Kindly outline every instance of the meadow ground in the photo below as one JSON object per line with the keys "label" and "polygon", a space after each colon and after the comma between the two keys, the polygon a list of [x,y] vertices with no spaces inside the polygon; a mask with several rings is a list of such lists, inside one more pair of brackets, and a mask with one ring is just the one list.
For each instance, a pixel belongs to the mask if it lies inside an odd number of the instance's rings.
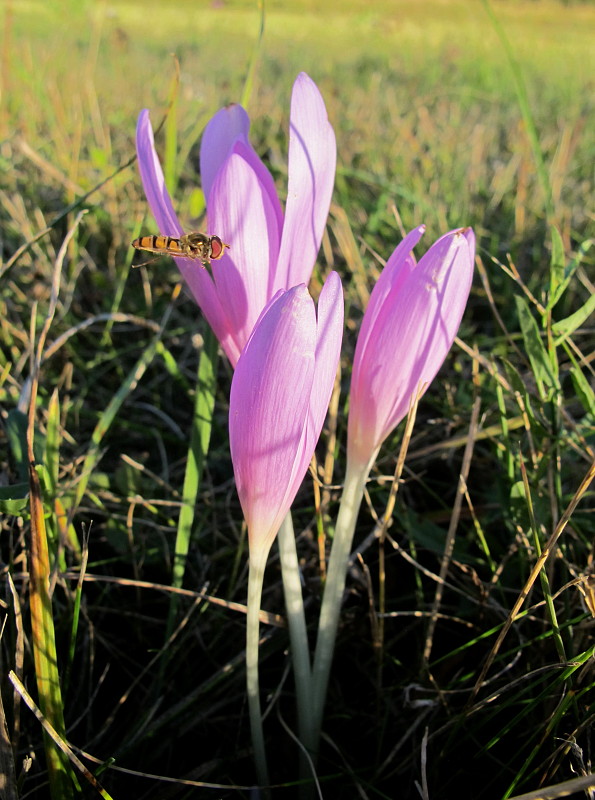
{"label": "meadow ground", "polygon": [[[346,323],[340,386],[317,450],[319,478],[328,488],[317,495],[308,476],[293,507],[308,618],[313,637],[325,568],[318,555],[331,538],[344,471],[350,367],[356,333],[374,281],[404,232],[423,221],[428,226],[421,253],[438,235],[458,226],[473,225],[479,246],[475,281],[458,340],[420,408],[390,526],[383,542],[372,535],[388,504],[403,426],[384,445],[370,479],[355,538],[360,553],[350,574],[330,689],[318,775],[323,798],[451,797],[493,800],[589,773],[593,708],[593,471],[594,450],[592,217],[593,213],[595,7],[590,3],[416,0],[269,2],[263,16],[254,2],[2,2],[1,6],[0,184],[0,507],[2,511],[2,697],[7,728],[1,748],[6,798],[50,796],[41,725],[15,694],[7,674],[13,669],[49,717],[63,712],[66,738],[114,798],[249,797],[254,771],[245,698],[244,645],[247,544],[229,456],[227,417],[231,372],[170,260],[132,271],[132,238],[154,229],[133,157],[136,117],[148,107],[155,127],[170,108],[157,142],[179,218],[192,230],[203,222],[197,147],[206,121],[224,104],[244,100],[252,120],[251,139],[285,196],[289,95],[297,72],[307,71],[321,89],[337,137],[338,167],[329,222],[310,289],[315,296],[331,267],[341,273],[346,295]],[[274,797],[296,797],[297,761],[293,688],[285,627],[263,624],[261,679]],[[25,434],[32,360],[47,316],[59,250],[84,209],[65,250],[54,316],[45,341],[35,409],[35,454],[42,482],[43,514],[30,490]],[[49,544],[51,611],[45,604],[34,535],[44,516]],[[274,550],[267,569],[263,609],[284,615],[278,560]],[[170,592],[175,541],[189,545],[181,593]],[[52,691],[52,618],[62,696]],[[196,501],[182,510],[183,480],[195,483]],[[543,550],[552,555],[527,584]],[[482,686],[475,686],[491,653],[493,659]],[[80,775],[82,796],[98,796]],[[524,587],[529,595],[511,617]]]}

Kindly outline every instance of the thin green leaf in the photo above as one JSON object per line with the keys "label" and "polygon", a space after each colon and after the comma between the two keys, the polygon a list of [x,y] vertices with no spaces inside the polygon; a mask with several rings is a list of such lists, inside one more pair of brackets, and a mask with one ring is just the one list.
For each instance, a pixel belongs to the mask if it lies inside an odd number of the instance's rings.
{"label": "thin green leaf", "polygon": [[[218,347],[218,342],[211,330],[207,329],[204,339],[204,345],[199,360],[193,424],[191,429],[190,444],[183,487],[183,504],[181,508],[176,539],[172,584],[175,587],[182,587],[194,516],[197,496],[211,435],[216,385],[216,370]],[[171,596],[173,605],[177,598],[175,594]]]}
{"label": "thin green leaf", "polygon": [[[532,704],[535,709],[553,695],[553,690],[561,685],[566,683],[582,665],[593,658],[595,649],[593,647],[579,655],[574,656],[569,666],[555,676],[551,684],[544,689],[533,701],[524,708],[511,725],[518,721],[531,709]],[[510,797],[529,768],[534,759],[549,739],[549,736],[544,736],[542,731],[538,729],[530,734],[528,741],[537,738],[537,742],[528,757],[505,793],[504,798]],[[574,703],[577,695],[573,692],[566,692],[549,723],[546,729],[549,734],[561,718],[568,705]],[[586,686],[583,691],[590,691],[591,687]]]}
{"label": "thin green leaf", "polygon": [[514,365],[508,360],[503,358],[502,362],[504,365],[507,376],[514,392],[519,394],[521,401],[518,408],[526,413],[529,420],[530,428],[540,435],[546,434],[549,428],[549,422],[544,418],[542,405],[539,403],[535,403],[520,373]]}
{"label": "thin green leaf", "polygon": [[180,369],[178,363],[172,353],[171,353],[160,340],[157,350],[157,354],[162,358],[164,365],[168,372],[176,381],[184,391],[191,392],[192,388],[190,381],[187,379],[185,374]]}
{"label": "thin green leaf", "polygon": [[[185,165],[188,161],[190,154],[200,138],[209,119],[210,115],[204,113],[199,115],[197,119],[188,132],[178,131],[180,139],[179,143],[178,164]],[[198,186],[192,189],[190,196],[187,200],[190,218],[199,218],[204,211],[205,207],[205,201],[203,192]]]}
{"label": "thin green leaf", "polygon": [[553,333],[557,337],[555,341],[555,346],[558,346],[588,319],[595,309],[595,293],[586,300],[582,307],[568,317],[553,324],[552,329]]}
{"label": "thin green leaf", "polygon": [[45,447],[45,456],[43,462],[46,469],[47,483],[47,487],[52,499],[55,498],[58,484],[59,462],[60,438],[60,408],[57,389],[55,389],[51,396],[48,406]]}
{"label": "thin green leaf", "polygon": [[595,417],[595,392],[579,366],[575,365],[570,371],[571,380],[577,397],[586,411]]}
{"label": "thin green leaf", "polygon": [[80,611],[84,578],[87,566],[88,558],[88,545],[89,531],[84,534],[82,557],[74,602],[70,641],[67,666],[64,679],[64,691],[66,694],[70,681],[72,666],[74,661],[80,615]]}
{"label": "thin green leaf", "polygon": [[14,515],[20,514],[28,505],[29,489],[29,484],[24,482],[6,486],[0,486],[0,512],[7,514]]}
{"label": "thin green leaf", "polygon": [[[561,634],[549,580],[546,569],[544,565],[540,572],[540,581],[542,590],[546,605],[546,610],[553,635],[553,638],[561,663],[567,662],[567,659]],[[541,556],[542,551],[539,533],[539,527],[535,515],[535,510],[528,478],[526,468],[523,460],[521,459],[520,464],[527,510],[529,517],[535,550],[538,556]]]}
{"label": "thin green leaf", "polygon": [[[583,261],[584,257],[591,247],[595,240],[591,239],[587,239],[579,246],[577,254],[568,264],[564,270],[563,277],[556,290],[550,297],[547,307],[548,310],[553,308],[557,303],[567,288],[574,274]],[[554,253],[552,253],[552,258],[554,257]]]}
{"label": "thin green leaf", "polygon": [[552,371],[547,352],[543,344],[538,326],[526,301],[521,297],[517,295],[515,299],[521,330],[527,355],[530,361],[538,387],[540,396],[545,400],[545,387],[550,390],[558,387],[557,381]]}
{"label": "thin green leaf", "polygon": [[[57,658],[52,603],[49,592],[50,566],[41,487],[36,469],[32,464],[29,471],[30,483],[31,543],[30,558],[29,599],[31,622],[31,636],[39,703],[43,715],[61,735],[65,734],[64,712]],[[72,774],[68,764],[44,732],[45,752],[48,767],[51,796],[55,800],[67,800],[73,796]]]}
{"label": "thin green leaf", "polygon": [[[110,309],[110,315],[103,333],[100,346],[103,349],[107,348],[110,337],[111,331],[115,323],[115,316],[119,311],[130,271],[130,267],[134,258],[135,253],[134,248],[130,247],[127,252],[126,256],[117,270],[115,283],[113,289],[113,297]],[[145,218],[138,218],[135,224],[130,236],[131,241],[137,238],[141,233]]]}
{"label": "thin green leaf", "polygon": [[[199,358],[193,422],[190,434],[190,439],[182,494],[183,502],[180,512],[175,543],[172,586],[182,588],[195,514],[196,502],[210,441],[216,386],[216,369],[218,357],[218,341],[211,329],[207,328],[204,338],[203,347]],[[171,636],[178,607],[179,596],[173,592],[170,596],[170,601],[166,631],[166,641]],[[166,666],[166,658],[161,663],[161,680]]]}
{"label": "thin green leaf", "polygon": [[262,47],[265,28],[265,21],[266,17],[265,10],[265,0],[259,0],[258,4],[260,11],[260,23],[258,37],[252,49],[249,66],[247,72],[241,99],[241,105],[247,108],[252,93],[255,75]]}
{"label": "thin green leaf", "polygon": [[[565,256],[563,240],[557,228],[553,226],[551,227],[552,249],[552,254],[550,268],[550,284],[549,293],[550,303],[552,298],[556,296],[558,290],[564,278],[564,270]],[[548,304],[548,309],[551,307]]]}
{"label": "thin green leaf", "polygon": [[[11,409],[8,413],[6,423],[6,431],[12,457],[18,473],[18,477],[23,481],[27,479],[28,469],[26,454],[27,448],[26,441],[27,419],[27,415],[18,409]],[[39,448],[36,440],[33,445],[36,449],[36,460],[42,461],[38,452]]]}
{"label": "thin green leaf", "polygon": [[133,368],[128,374],[116,393],[111,399],[96,425],[91,438],[91,444],[84,461],[81,478],[77,488],[75,499],[75,506],[79,505],[86,491],[89,481],[101,456],[100,446],[103,438],[111,426],[117,414],[125,401],[135,388],[156,355],[159,344],[160,333],[147,346]]}

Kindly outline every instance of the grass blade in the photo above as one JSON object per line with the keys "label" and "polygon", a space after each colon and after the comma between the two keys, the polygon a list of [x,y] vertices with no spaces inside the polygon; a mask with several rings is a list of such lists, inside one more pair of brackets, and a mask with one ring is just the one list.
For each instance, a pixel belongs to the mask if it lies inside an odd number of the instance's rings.
{"label": "grass blade", "polygon": [[258,64],[259,57],[261,52],[265,28],[265,0],[258,0],[258,5],[260,12],[260,23],[258,37],[253,47],[242,93],[241,100],[241,105],[245,108],[247,107],[253,90],[254,78]]}
{"label": "grass blade", "polygon": [[[203,348],[199,359],[193,423],[190,436],[190,441],[183,487],[183,500],[178,521],[173,569],[172,586],[176,588],[182,588],[195,513],[196,501],[210,440],[215,397],[215,383],[218,354],[218,341],[209,327],[205,334]],[[175,593],[171,595],[166,633],[166,641],[172,633],[180,597]],[[162,673],[166,666],[165,660],[162,664]]]}
{"label": "grass blade", "polygon": [[178,129],[177,113],[180,79],[180,67],[178,59],[174,57],[175,73],[172,80],[168,105],[168,111],[165,123],[165,143],[164,166],[164,173],[166,185],[170,193],[174,196],[177,186],[178,178],[177,171]]}
{"label": "grass blade", "polygon": [[[50,566],[44,512],[39,477],[33,463],[30,469],[30,502],[31,524],[29,587],[29,597],[34,661],[39,701],[43,716],[52,721],[53,728],[63,736],[65,729],[62,699],[57,661],[51,599],[49,593]],[[49,777],[51,796],[57,800],[67,800],[73,796],[69,771],[61,755],[54,747],[51,739],[44,733],[45,748]]]}
{"label": "grass blade", "polygon": [[83,464],[81,479],[77,487],[74,504],[74,509],[78,507],[86,491],[89,481],[94,469],[101,457],[100,446],[103,439],[125,401],[136,387],[157,353],[159,349],[161,336],[171,312],[171,306],[169,306],[162,320],[159,332],[150,344],[145,349],[138,360],[108,404],[101,416],[91,436],[91,444]]}
{"label": "grass blade", "polygon": [[210,442],[215,395],[216,368],[218,357],[218,341],[209,327],[206,332],[198,367],[196,398],[187,464],[183,487],[183,504],[181,509],[176,540],[172,586],[182,587],[197,495]]}

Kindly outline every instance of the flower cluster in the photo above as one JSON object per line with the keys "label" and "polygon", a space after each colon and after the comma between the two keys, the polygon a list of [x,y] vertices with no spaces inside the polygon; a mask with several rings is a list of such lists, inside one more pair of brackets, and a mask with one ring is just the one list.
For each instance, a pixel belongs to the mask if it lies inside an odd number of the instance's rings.
{"label": "flower cluster", "polygon": [[[251,723],[259,780],[268,783],[258,687],[258,614],[265,560],[280,529],[282,570],[297,572],[297,560],[287,544],[287,515],[306,472],[323,425],[339,361],[343,324],[343,293],[338,274],[330,273],[320,295],[317,314],[307,288],[324,231],[333,187],[336,159],[335,139],[320,92],[303,72],[294,84],[291,102],[287,199],[283,211],[270,174],[249,143],[249,116],[237,104],[218,111],[205,128],[199,159],[207,208],[208,231],[231,245],[211,266],[211,274],[189,259],[177,259],[184,278],[234,368],[230,401],[230,445],[237,489],[247,525],[250,550],[246,663]],[[300,708],[300,733],[303,743],[315,755],[351,545],[366,480],[380,446],[407,413],[412,401],[427,389],[447,355],[459,327],[471,287],[475,242],[471,228],[451,231],[435,242],[417,264],[412,252],[425,231],[422,225],[410,232],[393,252],[372,292],[359,334],[352,369],[345,486],[337,521],[322,606],[314,663],[311,669],[299,581],[283,576]],[[137,145],[141,175],[149,204],[163,235],[180,236],[183,232],[172,206],[155,150],[148,112],[143,111],[137,124]]]}

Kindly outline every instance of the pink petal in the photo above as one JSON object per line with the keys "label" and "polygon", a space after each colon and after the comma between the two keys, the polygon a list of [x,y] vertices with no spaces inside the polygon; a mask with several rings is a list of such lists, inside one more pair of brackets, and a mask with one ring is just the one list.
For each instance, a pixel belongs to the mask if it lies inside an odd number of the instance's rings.
{"label": "pink petal", "polygon": [[288,483],[287,496],[287,511],[291,505],[308,469],[326,416],[339,361],[343,327],[343,294],[341,282],[337,273],[332,272],[327,279],[319,297],[314,374],[306,424],[303,430],[301,443],[296,452],[292,473]]}
{"label": "pink petal", "polygon": [[472,232],[458,230],[445,235],[434,244],[404,282],[397,282],[385,297],[382,307],[376,310],[376,317],[364,349],[356,351],[350,399],[349,446],[352,457],[365,461],[407,413],[412,398],[421,386],[426,389],[435,376],[449,351],[460,324],[472,281],[474,253],[474,238]]}
{"label": "pink petal", "polygon": [[229,155],[235,142],[239,139],[247,143],[250,124],[248,115],[241,105],[232,104],[219,110],[208,122],[203,133],[200,151],[200,171],[202,187],[205,198],[208,198],[217,173]]}
{"label": "pink petal", "polygon": [[302,462],[303,433],[312,387],[316,341],[316,320],[312,300],[302,284],[282,294],[261,318],[239,360],[232,381],[230,401],[230,445],[238,494],[247,523],[251,548],[269,548],[295,496],[295,460]]}
{"label": "pink petal", "polygon": [[286,286],[296,285],[301,282],[308,283],[317,257],[325,227],[332,195],[336,163],[336,145],[334,133],[328,119],[324,102],[315,84],[305,73],[301,73],[295,81],[291,101],[288,176],[288,190],[278,269]]}
{"label": "pink petal", "polygon": [[271,205],[270,197],[246,156],[248,148],[238,141],[231,154],[217,174],[209,199],[209,230],[216,233],[231,246],[220,260],[211,264],[218,296],[229,324],[229,329],[239,355],[244,346],[262,310],[277,289],[273,281],[274,269],[277,259],[280,233],[275,212]]}
{"label": "pink petal", "polygon": [[136,137],[136,142],[139,168],[146,197],[161,234],[176,237],[182,235],[184,232],[173,209],[170,197],[166,187],[162,170],[154,146],[154,139],[149,117],[149,113],[146,109],[140,112],[137,124]]}
{"label": "pink petal", "polygon": [[312,393],[310,402],[306,449],[309,462],[320,435],[327,411],[335,380],[340,354],[343,333],[344,311],[343,292],[340,277],[336,272],[331,272],[324,285],[318,301],[316,359]]}
{"label": "pink petal", "polygon": [[[248,136],[250,121],[246,112],[240,105],[234,104],[222,109],[211,118],[204,131],[200,151],[200,167],[202,186],[208,210],[210,205],[210,195],[217,174],[238,142],[243,145],[242,156],[251,165],[268,197],[277,221],[277,226],[281,231],[283,220],[283,214],[272,176],[249,143]],[[218,231],[213,231],[218,235]]]}
{"label": "pink petal", "polygon": [[[142,182],[148,202],[161,234],[180,237],[184,232],[175,213],[166,187],[162,169],[154,145],[154,139],[148,111],[144,110],[140,113],[137,125],[137,153]],[[198,304],[232,363],[240,356],[236,346],[230,338],[230,326],[215,290],[215,287],[208,272],[194,260],[177,258],[175,262]]]}
{"label": "pink petal", "polygon": [[372,291],[358,335],[352,376],[356,376],[358,366],[364,358],[364,354],[371,334],[374,330],[378,316],[383,313],[386,298],[393,291],[397,292],[400,284],[406,280],[414,268],[416,263],[412,251],[425,231],[425,225],[420,225],[407,234],[393,252],[378,279]]}
{"label": "pink petal", "polygon": [[288,511],[303,480],[315,450],[327,412],[339,361],[342,338],[344,310],[342,285],[338,273],[332,272],[328,277],[320,294],[318,306],[317,335],[314,372],[309,407],[300,445],[297,449],[291,476],[288,483],[287,497],[289,502]]}

